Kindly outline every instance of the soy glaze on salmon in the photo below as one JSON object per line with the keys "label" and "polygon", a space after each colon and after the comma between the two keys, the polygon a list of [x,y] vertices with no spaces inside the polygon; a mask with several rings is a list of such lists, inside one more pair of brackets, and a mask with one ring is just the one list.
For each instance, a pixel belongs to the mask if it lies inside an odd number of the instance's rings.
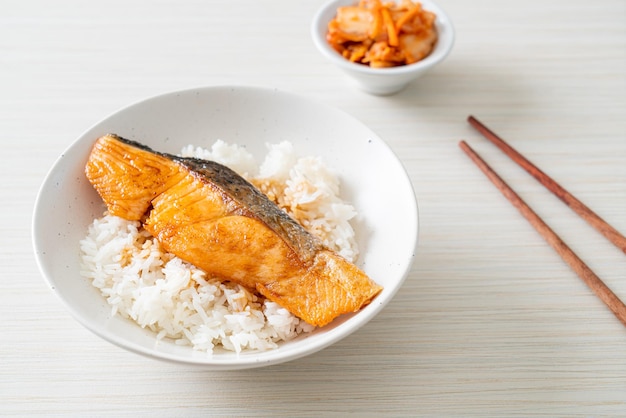
{"label": "soy glaze on salmon", "polygon": [[228,167],[211,161],[180,157],[155,151],[139,143],[110,134],[97,139],[85,168],[86,176],[104,201],[110,214],[129,220],[141,221],[145,229],[158,240],[165,250],[194,265],[216,278],[237,283],[277,303],[308,323],[317,326],[324,326],[340,315],[361,310],[383,289],[357,267],[324,245],[256,188]]}

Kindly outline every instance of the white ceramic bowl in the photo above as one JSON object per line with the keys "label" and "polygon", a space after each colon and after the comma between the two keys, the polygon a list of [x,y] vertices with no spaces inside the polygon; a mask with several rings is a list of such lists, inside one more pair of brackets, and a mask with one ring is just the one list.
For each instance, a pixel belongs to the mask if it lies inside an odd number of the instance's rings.
{"label": "white ceramic bowl", "polygon": [[368,66],[351,62],[343,57],[328,44],[326,37],[328,24],[334,17],[338,7],[357,4],[359,0],[332,0],[327,3],[316,13],[311,26],[311,35],[315,45],[322,55],[348,75],[360,88],[369,93],[379,95],[388,95],[396,93],[405,88],[409,83],[423,75],[446,58],[451,51],[454,43],[455,35],[453,24],[445,12],[437,5],[429,0],[420,0],[424,9],[436,13],[435,25],[438,33],[438,40],[434,49],[429,56],[418,62],[408,65],[389,68],[372,68]]}
{"label": "white ceramic bowl", "polygon": [[[345,113],[292,94],[264,88],[223,86],[202,88],[170,93],[148,99],[120,110],[90,128],[62,153],[47,176],[38,195],[33,220],[33,243],[39,267],[53,292],[57,294],[78,321],[99,336],[121,347],[150,357],[182,363],[202,365],[216,369],[235,369],[257,367],[291,360],[317,351],[345,337],[367,323],[388,303],[404,281],[414,257],[417,242],[418,224],[417,206],[411,183],[398,159],[381,139],[363,124]],[[232,353],[220,350],[210,355],[165,341],[157,342],[154,334],[118,316],[112,316],[110,307],[97,290],[79,274],[79,242],[86,234],[88,225],[103,213],[104,205],[83,174],[86,161],[95,139],[106,133],[115,133],[143,143],[160,151],[178,153],[184,145],[191,144],[208,147],[217,139],[246,146],[260,160],[267,152],[265,144],[289,139],[299,155],[319,155],[339,176],[343,186],[342,196],[354,204],[359,213],[355,227],[361,254],[358,264],[385,289],[372,303],[358,313],[342,316],[329,325],[316,330],[311,334],[283,344],[277,349],[261,352]]]}

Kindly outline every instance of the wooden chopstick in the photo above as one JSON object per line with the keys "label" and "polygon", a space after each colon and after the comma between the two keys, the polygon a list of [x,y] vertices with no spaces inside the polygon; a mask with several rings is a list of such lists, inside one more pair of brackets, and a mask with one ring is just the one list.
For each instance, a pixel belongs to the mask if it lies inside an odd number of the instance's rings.
{"label": "wooden chopstick", "polygon": [[464,140],[458,144],[462,149],[501,192],[521,213],[544,238],[561,257],[608,307],[621,322],[626,326],[626,306],[605,284],[561,239],[522,199]]}
{"label": "wooden chopstick", "polygon": [[549,190],[558,197],[575,212],[616,246],[626,254],[626,237],[623,235],[585,205],[522,155],[473,116],[468,116],[468,122],[486,138],[497,146],[515,162],[523,168]]}

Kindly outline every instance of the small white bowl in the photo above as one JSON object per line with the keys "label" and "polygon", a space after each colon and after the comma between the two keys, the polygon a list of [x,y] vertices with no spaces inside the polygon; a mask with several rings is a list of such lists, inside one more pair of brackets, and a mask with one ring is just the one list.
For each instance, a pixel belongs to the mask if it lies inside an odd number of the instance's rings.
{"label": "small white bowl", "polygon": [[372,68],[368,66],[351,62],[343,57],[328,44],[326,37],[328,24],[334,17],[338,7],[357,4],[358,0],[332,0],[327,3],[316,13],[311,26],[311,33],[314,44],[323,55],[353,79],[360,88],[369,93],[377,95],[390,95],[398,92],[405,88],[409,83],[423,75],[446,58],[451,51],[454,43],[455,35],[453,24],[445,12],[433,2],[428,0],[420,0],[424,9],[436,14],[435,24],[438,34],[438,39],[434,49],[426,58],[413,64],[389,68]]}
{"label": "small white bowl", "polygon": [[[327,347],[360,328],[381,311],[401,286],[413,261],[417,242],[418,222],[417,205],[411,183],[402,165],[384,141],[359,121],[343,112],[295,95],[275,90],[251,87],[222,86],[201,88],[170,93],[148,99],[125,108],[104,119],[85,132],[59,157],[42,185],[36,202],[33,223],[33,243],[40,270],[50,286],[80,323],[99,336],[123,348],[154,358],[218,369],[238,369],[265,366],[299,358]],[[111,308],[97,289],[81,276],[79,241],[86,236],[88,225],[105,210],[105,205],[84,176],[84,167],[95,140],[106,133],[115,133],[164,152],[177,153],[187,144],[208,147],[218,139],[244,146],[260,161],[267,151],[265,144],[289,140],[299,155],[318,155],[338,175],[342,185],[342,197],[354,205],[358,214],[354,227],[361,254],[357,264],[385,289],[370,304],[356,314],[343,315],[328,325],[270,350],[236,353],[216,350],[212,356],[166,340],[157,341],[155,334],[120,316],[111,314]]]}

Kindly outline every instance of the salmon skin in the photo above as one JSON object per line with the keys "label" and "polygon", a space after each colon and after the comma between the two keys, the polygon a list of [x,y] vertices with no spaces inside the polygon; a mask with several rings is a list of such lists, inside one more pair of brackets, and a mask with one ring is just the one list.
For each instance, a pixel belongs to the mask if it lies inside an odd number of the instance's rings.
{"label": "salmon skin", "polygon": [[110,214],[130,220],[141,221],[145,229],[158,240],[164,249],[221,280],[235,282],[275,302],[308,323],[317,326],[324,326],[340,315],[358,311],[383,290],[356,266],[326,247],[249,182],[227,167],[212,161],[183,157],[157,152],[142,144],[110,134],[96,140],[85,168],[86,176],[106,204]]}

